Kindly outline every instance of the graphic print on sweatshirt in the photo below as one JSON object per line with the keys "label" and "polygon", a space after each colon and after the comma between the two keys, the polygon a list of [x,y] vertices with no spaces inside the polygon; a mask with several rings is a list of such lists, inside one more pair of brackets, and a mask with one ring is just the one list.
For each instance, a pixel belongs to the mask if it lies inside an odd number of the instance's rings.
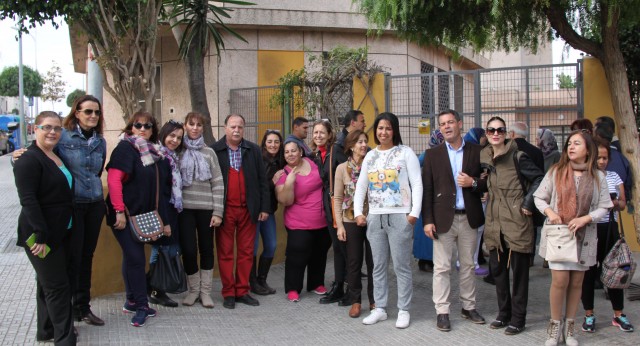
{"label": "graphic print on sweatshirt", "polygon": [[405,163],[403,159],[403,152],[401,147],[397,146],[389,150],[383,151],[375,150],[368,160],[367,164],[368,168],[366,174],[367,174],[369,187],[368,192],[368,200],[370,208],[393,208],[411,206],[411,197],[408,187],[400,183],[402,181],[408,181]]}

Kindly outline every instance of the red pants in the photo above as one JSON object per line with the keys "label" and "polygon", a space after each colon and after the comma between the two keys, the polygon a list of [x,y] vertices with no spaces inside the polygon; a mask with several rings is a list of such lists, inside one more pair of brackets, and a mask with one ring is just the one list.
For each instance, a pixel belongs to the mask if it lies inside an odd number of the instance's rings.
{"label": "red pants", "polygon": [[[219,268],[222,285],[222,297],[238,297],[246,295],[249,291],[249,277],[252,265],[255,238],[257,225],[252,222],[250,216],[246,207],[234,207],[226,205],[223,222],[221,226],[215,232],[216,237],[218,261]],[[233,271],[234,267],[234,242],[236,243],[237,249],[237,258],[235,276]]]}

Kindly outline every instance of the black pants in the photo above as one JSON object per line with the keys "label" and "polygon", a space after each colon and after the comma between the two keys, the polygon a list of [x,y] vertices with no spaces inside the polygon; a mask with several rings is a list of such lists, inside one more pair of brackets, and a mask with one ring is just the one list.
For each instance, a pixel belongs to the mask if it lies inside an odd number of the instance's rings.
{"label": "black pants", "polygon": [[37,289],[36,293],[37,305],[37,339],[42,340],[53,338],[56,345],[76,345],[76,337],[73,331],[72,307],[71,302],[71,289],[68,268],[69,264],[68,249],[60,247],[53,250],[43,259],[33,255],[29,249],[25,248],[27,256],[36,273]]}
{"label": "black pants", "polygon": [[328,229],[332,244],[334,257],[334,266],[335,282],[346,282],[347,264],[347,251],[345,243],[339,240],[337,236],[337,229],[333,228],[333,226],[329,224]]}
{"label": "black pants", "polygon": [[[618,224],[614,222],[611,225],[611,232],[609,235],[610,239],[608,240],[609,244],[607,244],[607,236],[609,232],[609,223],[597,223],[598,238],[597,251],[597,263],[601,263],[615,243],[619,239]],[[600,279],[601,268],[596,264],[586,271],[583,280],[581,301],[585,310],[594,310],[594,282]],[[613,310],[623,311],[624,307],[624,294],[622,289],[607,289],[608,294],[612,305]]]}
{"label": "black pants", "polygon": [[[495,279],[497,299],[499,311],[496,319],[502,321],[510,321],[510,325],[520,328],[524,327],[526,323],[526,312],[528,299],[530,254],[513,251],[509,251],[503,239],[502,240],[502,247],[505,252],[500,252],[495,249],[490,251],[490,261],[491,273]],[[510,290],[510,279],[509,268],[513,274],[513,282],[512,293]]]}
{"label": "black pants", "polygon": [[285,293],[294,290],[298,292],[302,291],[304,284],[304,277],[305,269],[307,269],[307,291],[311,291],[321,285],[324,285],[324,276],[326,267],[327,251],[331,245],[331,241],[326,228],[314,230],[291,230],[287,228],[287,241],[285,267]]}
{"label": "black pants", "polygon": [[101,225],[105,214],[105,204],[103,200],[90,203],[76,203],[73,216],[73,229],[71,233],[71,250],[70,254],[71,268],[71,282],[74,313],[79,314],[81,317],[90,311],[90,295],[92,271],[92,264],[94,252],[96,248],[100,232]]}
{"label": "black pants", "polygon": [[122,250],[122,274],[126,292],[126,299],[131,302],[135,302],[135,305],[139,308],[148,306],[147,290],[146,275],[145,271],[146,259],[144,248],[144,244],[133,239],[132,232],[128,223],[123,230],[112,229],[115,236]]}
{"label": "black pants", "polygon": [[373,292],[373,262],[370,244],[366,236],[366,227],[357,226],[356,223],[344,222],[344,226],[346,231],[347,279],[349,292],[349,297],[352,303],[361,303],[362,280],[361,275],[361,271],[363,260],[366,262],[367,270],[367,294],[370,305],[375,303]]}
{"label": "black pants", "polygon": [[199,252],[200,258],[200,269],[205,270],[212,270],[214,266],[214,245],[213,241],[214,237],[214,231],[210,226],[212,215],[212,210],[206,210],[184,209],[179,215],[179,236],[183,259],[184,268],[187,275],[192,275],[198,272],[198,267],[197,258]]}

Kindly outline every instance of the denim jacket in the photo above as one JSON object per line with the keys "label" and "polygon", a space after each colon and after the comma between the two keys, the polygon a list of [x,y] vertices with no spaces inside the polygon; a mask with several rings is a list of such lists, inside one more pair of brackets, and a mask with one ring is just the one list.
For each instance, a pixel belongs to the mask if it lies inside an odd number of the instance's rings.
{"label": "denim jacket", "polygon": [[89,146],[89,141],[78,131],[71,131],[64,129],[59,142],[56,147],[56,151],[73,176],[75,181],[75,187],[74,194],[76,203],[87,203],[99,201],[104,199],[102,184],[100,177],[103,169],[106,158],[106,140],[98,134]]}

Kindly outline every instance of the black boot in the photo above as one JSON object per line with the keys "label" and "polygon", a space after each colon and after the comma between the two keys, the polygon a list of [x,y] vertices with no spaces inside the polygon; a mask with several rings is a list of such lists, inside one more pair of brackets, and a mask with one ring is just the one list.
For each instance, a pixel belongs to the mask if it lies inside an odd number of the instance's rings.
{"label": "black boot", "polygon": [[339,301],[343,298],[344,294],[344,282],[333,282],[331,289],[328,294],[324,297],[321,298],[319,302],[321,304],[328,304],[335,303]]}
{"label": "black boot", "polygon": [[252,292],[258,295],[265,295],[269,294],[269,291],[261,285],[258,282],[256,275],[256,257],[253,257],[253,262],[250,274],[249,282],[251,291]]}
{"label": "black boot", "polygon": [[269,293],[266,294],[275,294],[276,290],[269,286],[266,281],[273,259],[274,258],[266,258],[261,256],[259,260],[258,267],[258,271],[257,280],[258,284],[262,287]]}

